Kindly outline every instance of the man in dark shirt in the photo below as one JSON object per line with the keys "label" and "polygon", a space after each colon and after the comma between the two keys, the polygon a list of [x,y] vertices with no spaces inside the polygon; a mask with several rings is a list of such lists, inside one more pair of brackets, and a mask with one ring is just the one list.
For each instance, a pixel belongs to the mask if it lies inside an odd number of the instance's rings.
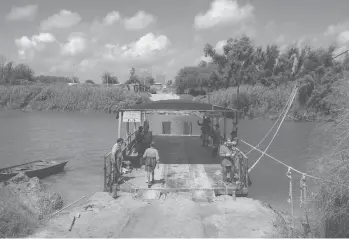
{"label": "man in dark shirt", "polygon": [[221,135],[220,131],[219,124],[216,124],[214,128],[213,135],[212,133],[213,142],[212,157],[215,158],[217,157],[218,151],[221,141]]}

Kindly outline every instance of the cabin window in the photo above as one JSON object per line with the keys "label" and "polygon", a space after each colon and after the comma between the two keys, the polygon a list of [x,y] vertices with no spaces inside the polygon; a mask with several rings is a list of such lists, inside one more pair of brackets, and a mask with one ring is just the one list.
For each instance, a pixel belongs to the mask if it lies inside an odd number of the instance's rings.
{"label": "cabin window", "polygon": [[186,135],[192,135],[192,122],[189,122],[185,121],[184,124],[183,134]]}
{"label": "cabin window", "polygon": [[162,122],[162,134],[171,134],[171,122]]}

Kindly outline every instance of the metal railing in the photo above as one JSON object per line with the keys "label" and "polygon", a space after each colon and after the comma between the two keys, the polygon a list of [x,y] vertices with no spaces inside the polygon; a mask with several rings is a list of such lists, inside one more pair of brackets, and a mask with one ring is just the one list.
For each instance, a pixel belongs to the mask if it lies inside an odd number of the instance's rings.
{"label": "metal railing", "polygon": [[[108,191],[110,192],[112,191],[112,187],[116,180],[121,175],[117,175],[117,172],[115,168],[111,159],[111,152],[108,153],[108,154],[104,156],[104,191]],[[135,138],[136,132],[133,133],[128,135],[124,142],[122,146],[122,152],[124,156],[124,159],[126,158],[125,156],[127,156],[133,148],[135,144]],[[121,172],[121,167],[122,163],[121,161],[120,169],[118,172]]]}

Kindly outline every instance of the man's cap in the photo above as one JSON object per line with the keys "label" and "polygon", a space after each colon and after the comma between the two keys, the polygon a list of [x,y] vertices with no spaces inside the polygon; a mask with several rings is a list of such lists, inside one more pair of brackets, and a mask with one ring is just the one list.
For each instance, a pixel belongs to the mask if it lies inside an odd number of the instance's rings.
{"label": "man's cap", "polygon": [[142,130],[144,128],[141,126],[139,126],[139,130]]}
{"label": "man's cap", "polygon": [[117,141],[117,143],[123,142],[124,141],[123,138],[118,138]]}

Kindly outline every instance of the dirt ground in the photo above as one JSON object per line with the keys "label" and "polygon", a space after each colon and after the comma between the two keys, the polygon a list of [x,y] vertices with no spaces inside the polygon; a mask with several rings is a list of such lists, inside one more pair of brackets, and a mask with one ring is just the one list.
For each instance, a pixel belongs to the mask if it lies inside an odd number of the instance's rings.
{"label": "dirt ground", "polygon": [[[75,208],[68,214],[62,214],[50,220],[46,227],[30,237],[44,237],[48,238],[55,237],[155,237],[224,237],[269,237],[277,234],[278,230],[274,222],[277,216],[271,209],[265,207],[258,201],[247,198],[237,198],[235,202],[230,196],[222,196],[215,198],[212,203],[196,203],[185,195],[177,194],[168,194],[167,198],[163,197],[157,200],[143,200],[128,194],[123,195],[117,199],[113,199],[108,193],[96,193],[90,200],[90,201],[82,206]],[[81,218],[77,218],[71,231],[68,230],[74,216],[78,211]]]}

